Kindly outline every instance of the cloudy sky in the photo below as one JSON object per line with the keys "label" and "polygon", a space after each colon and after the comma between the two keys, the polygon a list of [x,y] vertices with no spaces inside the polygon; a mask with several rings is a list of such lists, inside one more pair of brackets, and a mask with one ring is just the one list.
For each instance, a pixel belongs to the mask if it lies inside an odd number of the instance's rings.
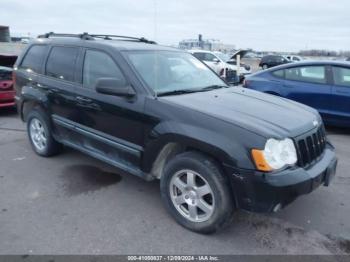
{"label": "cloudy sky", "polygon": [[253,48],[259,50],[296,51],[303,49],[317,49],[350,50],[350,20],[349,16],[350,0],[230,0],[94,0],[1,0],[1,9],[0,24],[9,25],[13,36],[26,35],[29,31],[33,36],[48,31],[72,33],[88,32],[95,33],[105,33],[138,36],[143,36],[153,39],[162,44],[177,44],[181,39],[194,38],[200,33],[206,38],[219,39],[226,44],[234,44],[239,48]]}

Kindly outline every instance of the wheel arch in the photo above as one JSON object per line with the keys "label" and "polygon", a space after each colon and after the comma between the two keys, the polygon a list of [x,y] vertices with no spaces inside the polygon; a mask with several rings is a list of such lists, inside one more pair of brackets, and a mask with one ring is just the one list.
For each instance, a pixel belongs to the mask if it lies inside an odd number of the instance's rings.
{"label": "wheel arch", "polygon": [[33,108],[38,107],[45,111],[49,110],[48,104],[48,100],[46,96],[41,92],[35,89],[28,87],[24,86],[22,90],[21,97],[21,101],[19,110],[21,119],[24,121],[26,121],[28,114]]}
{"label": "wheel arch", "polygon": [[162,175],[163,169],[167,162],[174,156],[180,153],[191,151],[196,151],[209,157],[215,160],[222,168],[224,164],[235,166],[237,165],[237,160],[233,158],[224,149],[217,147],[219,146],[212,145],[204,141],[193,138],[180,135],[169,134],[162,137],[153,142],[145,149],[142,161],[142,168],[145,172],[150,173],[156,178],[160,178]]}

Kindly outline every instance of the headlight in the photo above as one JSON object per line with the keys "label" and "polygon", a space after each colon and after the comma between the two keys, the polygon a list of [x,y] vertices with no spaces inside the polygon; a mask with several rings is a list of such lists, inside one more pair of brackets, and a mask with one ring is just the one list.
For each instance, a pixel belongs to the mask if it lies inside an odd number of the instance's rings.
{"label": "headlight", "polygon": [[294,165],[297,161],[297,157],[296,150],[294,144],[292,140],[288,138],[284,139],[285,140],[268,139],[263,150],[252,149],[252,155],[256,165],[259,170],[264,171],[270,171],[279,169],[287,165]]}

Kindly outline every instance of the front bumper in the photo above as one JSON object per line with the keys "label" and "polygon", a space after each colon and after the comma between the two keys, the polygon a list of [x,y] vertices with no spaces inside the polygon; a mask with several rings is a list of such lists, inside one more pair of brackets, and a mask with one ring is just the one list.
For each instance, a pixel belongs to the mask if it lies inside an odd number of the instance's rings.
{"label": "front bumper", "polygon": [[257,171],[230,168],[230,177],[231,183],[235,197],[236,204],[238,208],[256,212],[272,212],[278,206],[283,207],[290,203],[301,195],[310,193],[321,185],[328,186],[336,171],[337,161],[333,148],[329,143],[326,148],[321,158],[314,165],[307,169],[297,167],[270,174]]}
{"label": "front bumper", "polygon": [[0,91],[0,108],[3,107],[10,107],[15,105],[15,91],[11,90],[12,91]]}

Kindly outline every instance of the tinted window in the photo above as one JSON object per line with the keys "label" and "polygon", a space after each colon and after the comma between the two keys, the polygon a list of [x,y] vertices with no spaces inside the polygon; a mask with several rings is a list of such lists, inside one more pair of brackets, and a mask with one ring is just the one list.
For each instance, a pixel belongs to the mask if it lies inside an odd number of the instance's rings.
{"label": "tinted window", "polygon": [[272,74],[277,77],[282,78],[284,77],[284,70],[276,70],[278,71],[273,71]]}
{"label": "tinted window", "polygon": [[194,53],[193,55],[197,58],[201,60],[204,60],[204,53]]}
{"label": "tinted window", "polygon": [[41,73],[41,70],[44,59],[46,54],[47,48],[47,46],[41,45],[33,45],[29,50],[25,56],[22,62],[20,67],[25,69],[29,69],[37,73]]}
{"label": "tinted window", "polygon": [[323,66],[308,66],[306,67],[299,67],[289,68],[285,70],[285,78],[289,80],[301,81],[305,82],[316,83],[326,83],[326,78],[325,67]]}
{"label": "tinted window", "polygon": [[102,52],[90,50],[89,49],[86,53],[85,57],[83,73],[83,82],[84,86],[90,88],[94,88],[98,79],[107,77],[110,78],[116,78],[120,80],[125,80],[120,70],[110,56]]}
{"label": "tinted window", "polygon": [[335,85],[346,86],[350,87],[350,70],[349,68],[333,67],[333,76]]}
{"label": "tinted window", "polygon": [[49,76],[69,81],[74,81],[75,62],[78,54],[78,48],[72,47],[53,47],[50,53],[46,66],[46,74]]}

